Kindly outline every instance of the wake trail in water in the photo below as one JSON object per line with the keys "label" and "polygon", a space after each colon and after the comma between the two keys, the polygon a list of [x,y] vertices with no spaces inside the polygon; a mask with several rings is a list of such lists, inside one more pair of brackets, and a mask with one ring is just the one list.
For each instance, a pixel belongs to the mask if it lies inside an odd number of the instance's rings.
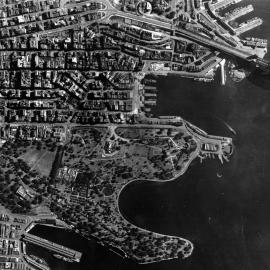
{"label": "wake trail in water", "polygon": [[228,128],[230,132],[236,136],[237,134],[235,130],[226,122],[222,119],[216,116],[213,117],[220,121]]}

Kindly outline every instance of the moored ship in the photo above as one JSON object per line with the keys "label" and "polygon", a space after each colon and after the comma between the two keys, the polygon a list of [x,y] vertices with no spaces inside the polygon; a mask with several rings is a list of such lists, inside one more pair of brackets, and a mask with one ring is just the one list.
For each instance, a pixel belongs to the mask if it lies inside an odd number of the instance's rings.
{"label": "moored ship", "polygon": [[47,262],[43,259],[31,254],[30,256],[29,254],[29,257],[37,262],[37,263],[42,264],[46,266],[48,266]]}
{"label": "moored ship", "polygon": [[242,43],[247,46],[253,47],[266,48],[268,47],[268,41],[265,39],[256,38],[250,37],[246,37],[243,41],[242,39]]}
{"label": "moored ship", "polygon": [[62,261],[73,263],[74,261],[74,260],[58,254],[53,254],[54,257],[60,260],[64,260]]}

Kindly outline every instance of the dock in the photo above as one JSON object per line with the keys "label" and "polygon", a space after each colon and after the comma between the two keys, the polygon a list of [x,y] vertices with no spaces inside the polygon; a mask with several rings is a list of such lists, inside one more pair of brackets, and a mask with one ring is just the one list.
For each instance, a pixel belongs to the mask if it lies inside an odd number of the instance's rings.
{"label": "dock", "polygon": [[80,262],[80,260],[82,255],[83,254],[79,252],[61,245],[55,243],[43,238],[27,233],[26,233],[22,235],[22,240],[29,243],[37,245],[44,248],[48,249],[48,250],[61,255],[68,258],[73,260],[75,262]]}
{"label": "dock", "polygon": [[263,21],[263,20],[257,17],[255,17],[247,21],[240,24],[238,28],[235,29],[236,35],[239,35],[256,27],[262,25]]}
{"label": "dock", "polygon": [[220,64],[221,74],[221,85],[223,85],[223,87],[226,83],[226,79],[225,66],[226,60],[224,59],[218,64]]}
{"label": "dock", "polygon": [[213,4],[211,4],[211,8],[214,10],[218,10],[216,11],[223,9],[224,9],[234,4],[236,4],[242,1],[243,0],[221,0]]}
{"label": "dock", "polygon": [[246,39],[240,41],[244,44],[243,45],[251,47],[255,47],[262,48],[266,50],[267,50],[268,46],[268,41],[264,39],[256,38],[247,37]]}
{"label": "dock", "polygon": [[250,5],[243,7],[241,7],[237,8],[230,12],[226,13],[224,17],[224,21],[227,23],[228,22],[236,19],[253,11],[254,11],[254,7],[250,4]]}
{"label": "dock", "polygon": [[49,270],[51,269],[47,266],[37,262],[28,256],[26,254],[24,257],[27,262],[36,268],[42,270]]}

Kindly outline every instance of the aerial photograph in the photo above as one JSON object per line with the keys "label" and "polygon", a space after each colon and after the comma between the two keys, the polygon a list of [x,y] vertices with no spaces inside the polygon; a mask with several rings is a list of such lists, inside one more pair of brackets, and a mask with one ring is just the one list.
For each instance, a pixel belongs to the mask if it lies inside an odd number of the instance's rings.
{"label": "aerial photograph", "polygon": [[0,269],[33,270],[270,270],[270,55],[267,50],[270,39],[270,0],[0,0]]}

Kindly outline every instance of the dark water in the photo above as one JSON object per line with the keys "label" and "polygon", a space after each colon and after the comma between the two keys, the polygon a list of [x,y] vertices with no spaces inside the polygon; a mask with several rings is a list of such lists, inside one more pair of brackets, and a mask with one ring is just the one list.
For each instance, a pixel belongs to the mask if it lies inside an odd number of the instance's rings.
{"label": "dark water", "polygon": [[[205,130],[216,135],[232,136],[224,124],[223,120],[233,127],[237,133],[234,142],[236,147],[234,155],[229,163],[222,166],[216,161],[208,160],[201,164],[195,161],[184,176],[172,183],[157,184],[142,181],[129,185],[122,194],[120,200],[121,210],[125,217],[137,225],[158,232],[177,235],[191,240],[195,246],[194,254],[184,261],[178,260],[143,266],[136,265],[131,262],[123,260],[91,241],[87,241],[73,234],[56,230],[38,227],[34,229],[35,233],[85,252],[81,264],[67,264],[53,259],[45,250],[29,247],[30,251],[47,258],[53,269],[130,269],[143,269],[224,270],[238,269],[236,270],[270,269],[270,91],[269,76],[248,79],[238,84],[229,82],[224,88],[216,83],[206,84],[173,77],[159,79],[158,105],[155,113],[161,115],[179,115]],[[264,18],[264,25],[246,35],[267,38],[270,42],[270,9],[269,0],[259,0],[255,1],[247,0],[241,4],[252,3],[255,7],[255,15]],[[217,172],[224,176],[217,179]]]}
{"label": "dark water", "polygon": [[52,253],[48,252],[42,248],[32,245],[27,245],[27,253],[35,255],[45,259],[46,261],[53,270],[97,269],[97,270],[110,269],[125,269],[123,267],[126,263],[119,257],[98,244],[93,240],[87,240],[72,232],[66,230],[44,226],[38,225],[31,230],[31,233],[63,245],[81,252],[83,253],[83,255],[80,263],[68,263],[61,260],[55,259],[52,255]]}

